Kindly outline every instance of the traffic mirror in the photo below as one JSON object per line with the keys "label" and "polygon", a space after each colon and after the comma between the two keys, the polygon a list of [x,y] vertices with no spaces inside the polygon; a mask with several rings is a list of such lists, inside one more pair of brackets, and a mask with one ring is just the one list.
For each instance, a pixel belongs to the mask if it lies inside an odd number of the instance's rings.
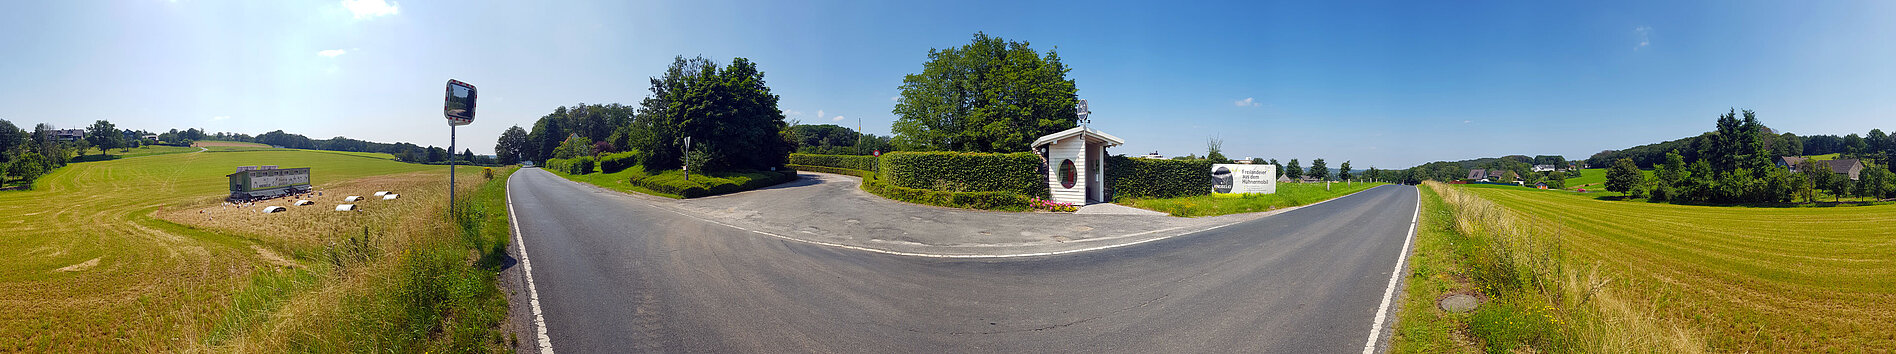
{"label": "traffic mirror", "polygon": [[477,92],[473,85],[452,79],[447,83],[446,92],[446,101],[444,105],[444,114],[451,124],[456,126],[469,124],[475,119]]}

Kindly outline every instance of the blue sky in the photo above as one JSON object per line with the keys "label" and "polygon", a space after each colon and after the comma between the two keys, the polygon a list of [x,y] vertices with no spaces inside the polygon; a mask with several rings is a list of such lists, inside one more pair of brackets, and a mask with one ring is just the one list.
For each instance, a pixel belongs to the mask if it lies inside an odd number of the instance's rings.
{"label": "blue sky", "polygon": [[1080,4],[991,1],[913,2],[755,2],[215,1],[99,1],[0,3],[0,117],[27,127],[40,122],[75,128],[106,118],[123,127],[156,130],[190,127],[255,134],[280,129],[321,139],[335,136],[447,146],[447,131],[439,109],[444,80],[455,78],[480,86],[480,120],[459,130],[462,146],[487,154],[501,129],[527,125],[556,106],[582,103],[635,103],[647,95],[648,78],[660,73],[673,56],[745,57],[759,63],[787,115],[808,124],[835,123],[888,135],[901,76],[919,71],[928,49],[964,45],[977,30],[1061,53],[1094,113],[1095,127],[1129,140],[1113,153],[1203,154],[1207,137],[1221,137],[1231,157],[1351,160],[1357,169],[1510,154],[1560,154],[1576,160],[1596,152],[1698,134],[1729,108],[1752,109],[1772,128],[1803,134],[1846,134],[1896,126],[1896,2],[1522,2],[1518,1],[1392,2],[1092,2]]}

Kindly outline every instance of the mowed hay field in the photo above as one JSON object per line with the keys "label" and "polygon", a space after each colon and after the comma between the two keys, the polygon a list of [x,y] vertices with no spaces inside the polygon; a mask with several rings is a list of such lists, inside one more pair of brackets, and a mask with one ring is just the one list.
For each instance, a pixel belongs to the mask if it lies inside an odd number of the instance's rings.
{"label": "mowed hay field", "polygon": [[[281,274],[322,266],[314,257],[325,243],[362,233],[360,224],[389,223],[398,218],[374,209],[421,208],[425,202],[444,203],[446,168],[349,155],[288,150],[212,151],[181,153],[71,164],[41,178],[32,191],[0,192],[0,277],[0,351],[67,352],[185,351],[217,346],[219,341],[240,338],[261,316],[232,316],[234,296],[256,287],[253,278],[298,278]],[[321,205],[290,208],[329,208],[343,193],[334,187],[362,189],[402,187],[403,201],[365,201],[360,215],[320,215],[309,209],[269,215],[256,213],[262,205],[217,214],[245,224],[217,223],[208,216],[200,222],[197,212],[218,208],[227,192],[226,175],[245,165],[277,165],[287,168],[311,166],[314,186],[326,194]],[[314,215],[327,223],[319,226],[283,222]],[[479,182],[479,169],[463,170],[464,182]]]}
{"label": "mowed hay field", "polygon": [[1597,268],[1611,279],[1611,291],[1630,297],[1634,306],[1650,309],[1652,316],[1699,336],[1715,352],[1839,352],[1886,351],[1896,347],[1896,278],[1896,205],[1773,208],[1698,206],[1603,200],[1575,193],[1507,188],[1457,187],[1513,210],[1573,231],[1563,242],[1572,267]]}

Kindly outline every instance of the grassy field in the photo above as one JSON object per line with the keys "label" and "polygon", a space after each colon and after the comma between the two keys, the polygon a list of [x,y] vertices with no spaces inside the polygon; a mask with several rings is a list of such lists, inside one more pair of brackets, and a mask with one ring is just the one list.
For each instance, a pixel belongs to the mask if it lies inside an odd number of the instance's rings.
{"label": "grassy field", "polygon": [[1331,184],[1327,191],[1324,183],[1278,183],[1276,194],[1256,195],[1210,195],[1157,199],[1142,199],[1138,198],[1122,201],[1124,205],[1163,212],[1176,216],[1185,217],[1210,216],[1267,211],[1274,209],[1310,204],[1361,191],[1385,183],[1347,183],[1340,182]]}
{"label": "grassy field", "polygon": [[229,147],[257,147],[268,148],[271,146],[266,144],[243,142],[207,140],[202,141],[196,141],[191,145],[194,147],[214,147],[218,146]]}
{"label": "grassy field", "polygon": [[[0,351],[57,352],[194,351],[209,348],[325,348],[320,344],[349,343],[340,331],[373,332],[368,328],[332,327],[307,334],[303,343],[274,329],[331,316],[353,297],[374,298],[375,277],[399,278],[402,257],[366,257],[358,271],[343,272],[326,260],[339,241],[362,235],[367,225],[376,239],[370,248],[395,252],[430,243],[427,230],[453,227],[445,220],[445,168],[346,155],[288,150],[165,154],[72,164],[42,177],[31,191],[0,192],[0,233],[9,236],[0,253]],[[315,188],[325,192],[321,205],[275,214],[256,213],[266,203],[242,208],[220,204],[227,192],[225,175],[246,164],[312,168]],[[364,213],[323,213],[340,195],[395,189],[404,196],[396,201],[364,202]],[[401,348],[400,343],[364,341],[354,345],[370,348]],[[303,309],[301,316],[287,316],[278,309]],[[480,176],[479,168],[469,168],[463,176]]]}
{"label": "grassy field", "polygon": [[[1605,184],[1606,178],[1605,173],[1606,169],[1601,168],[1599,169],[1588,169],[1580,170],[1581,174],[1579,177],[1571,178],[1565,180],[1565,185],[1568,190],[1586,189],[1589,191],[1606,191]],[[1653,170],[1642,170],[1642,173],[1645,178],[1652,178]]]}
{"label": "grassy field", "polygon": [[[1693,342],[1718,352],[1844,352],[1896,348],[1896,302],[1896,205],[1761,208],[1681,205],[1604,200],[1581,194],[1523,189],[1454,187],[1458,192],[1473,195],[1502,207],[1531,233],[1542,232],[1559,235],[1560,263],[1568,279],[1591,273],[1599,279],[1596,294],[1618,300],[1593,301],[1577,311],[1647,323],[1640,328],[1619,320],[1600,320],[1593,326],[1577,325],[1572,329],[1593,343],[1668,343],[1675,350],[1688,350]],[[1660,331],[1663,339],[1625,339]]]}

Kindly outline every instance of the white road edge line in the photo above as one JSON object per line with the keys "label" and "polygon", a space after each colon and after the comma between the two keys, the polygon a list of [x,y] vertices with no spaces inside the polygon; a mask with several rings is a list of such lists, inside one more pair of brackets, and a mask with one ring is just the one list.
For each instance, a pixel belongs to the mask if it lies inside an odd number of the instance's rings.
{"label": "white road edge line", "polygon": [[[694,219],[735,229],[795,242],[893,255],[932,258],[978,259],[1014,258],[1059,255],[1093,251],[1123,247],[1163,240],[1206,232],[1243,222],[1254,221],[1258,219],[1241,220],[1175,235],[1132,242],[1069,250],[1029,253],[992,255],[974,254],[933,254],[897,251],[795,238],[743,227],[701,217],[665,207],[657,207],[657,209]],[[1293,210],[1316,205],[1356,195],[1366,190],[1329,199],[1315,203],[1279,209],[1272,216]],[[1182,226],[1127,235],[1120,237],[1127,237],[1156,232],[1163,232],[1185,228]]]}
{"label": "white road edge line", "polygon": [[533,318],[533,323],[536,328],[538,345],[541,353],[547,354],[553,353],[546,327],[546,322],[543,316],[538,294],[532,275],[532,270],[527,252],[524,245],[523,234],[520,230],[520,226],[515,215],[511,195],[512,189],[508,188],[506,193],[508,212],[510,220],[510,228],[515,239],[515,243],[519,250],[520,262],[528,290],[529,300]]}
{"label": "white road edge line", "polygon": [[1388,313],[1397,286],[1405,268],[1406,257],[1409,253],[1416,234],[1416,228],[1419,222],[1419,215],[1421,200],[1419,188],[1417,186],[1417,204],[1405,242],[1391,275],[1391,279],[1379,306],[1363,352],[1365,354],[1375,354],[1383,325]]}

